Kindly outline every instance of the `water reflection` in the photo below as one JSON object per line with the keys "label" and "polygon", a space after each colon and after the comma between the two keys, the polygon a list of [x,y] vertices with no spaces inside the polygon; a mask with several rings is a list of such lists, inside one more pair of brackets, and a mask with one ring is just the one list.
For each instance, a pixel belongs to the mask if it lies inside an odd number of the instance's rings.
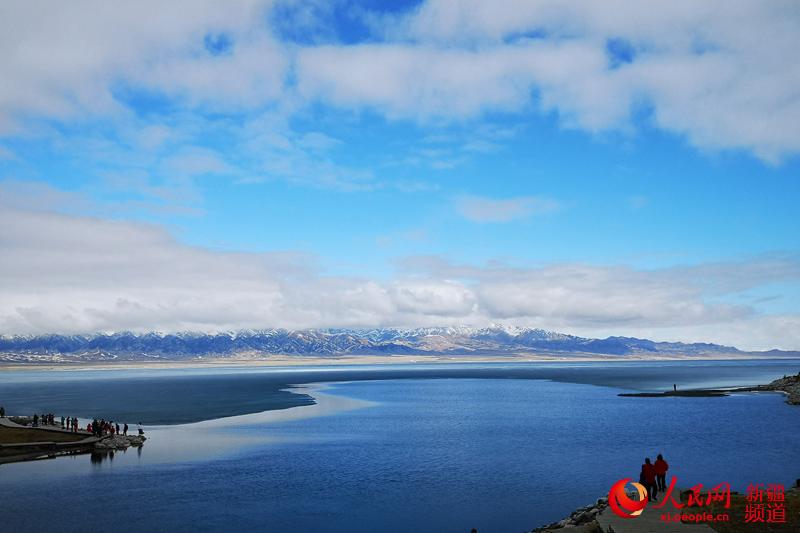
{"label": "water reflection", "polygon": [[373,402],[337,396],[325,392],[332,384],[308,384],[294,387],[290,390],[311,395],[317,403],[312,405],[223,418],[188,424],[154,426],[145,428],[146,443],[136,449],[135,455],[131,450],[110,450],[88,454],[58,457],[50,460],[2,465],[3,477],[8,480],[16,476],[20,479],[29,478],[38,474],[61,475],[85,472],[87,457],[93,468],[122,467],[195,461],[224,456],[241,451],[245,447],[271,443],[296,442],[311,437],[285,436],[276,433],[270,426],[278,423],[333,415],[337,413],[377,405]]}
{"label": "water reflection", "polygon": [[99,466],[107,460],[110,462],[114,460],[114,451],[105,451],[101,452],[92,452],[90,455],[90,461],[93,466]]}
{"label": "water reflection", "polygon": [[313,405],[228,417],[181,425],[155,426],[147,429],[147,463],[156,463],[199,460],[237,450],[243,447],[274,442],[296,442],[300,437],[284,437],[271,431],[265,431],[263,426],[317,417],[330,416],[341,412],[364,408],[376,405],[372,402],[328,394],[324,391],[330,388],[328,384],[310,384],[291,388],[290,390],[311,395],[317,401]]}

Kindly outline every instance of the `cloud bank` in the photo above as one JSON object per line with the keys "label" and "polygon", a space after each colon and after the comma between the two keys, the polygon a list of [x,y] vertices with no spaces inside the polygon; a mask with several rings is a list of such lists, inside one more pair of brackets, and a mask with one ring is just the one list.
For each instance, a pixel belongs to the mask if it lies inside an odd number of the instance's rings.
{"label": "cloud bank", "polygon": [[668,3],[501,0],[496,2],[431,0],[408,12],[391,14],[352,9],[348,11],[365,29],[360,39],[346,41],[331,34],[338,6],[312,10],[292,20],[292,33],[276,20],[289,3],[252,0],[230,5],[205,1],[112,3],[91,1],[47,4],[11,1],[0,7],[0,66],[4,82],[0,88],[0,133],[13,134],[30,129],[29,119],[79,120],[87,116],[123,116],[141,102],[171,108],[234,112],[260,110],[275,104],[295,111],[317,103],[357,110],[371,109],[386,117],[424,122],[471,120],[488,112],[521,111],[556,115],[564,126],[593,131],[634,131],[639,122],[685,137],[694,145],[707,150],[744,149],[773,164],[800,151],[800,64],[791,57],[800,45],[800,12],[794,2],[705,1]]}
{"label": "cloud bank", "polygon": [[751,305],[730,303],[727,298],[770,283],[800,280],[800,258],[789,256],[762,257],[745,261],[645,270],[622,266],[592,266],[584,264],[551,264],[527,267],[458,265],[438,256],[405,258],[398,265],[396,275],[387,280],[326,275],[313,257],[296,252],[244,253],[215,250],[180,244],[160,226],[59,213],[48,209],[21,209],[5,205],[0,213],[0,294],[0,332],[13,333],[178,330],[214,331],[245,328],[280,327],[292,328],[449,325],[456,324],[479,325],[498,322],[547,328],[582,334],[646,334],[657,339],[718,341],[747,348],[800,348],[800,316],[763,316]]}

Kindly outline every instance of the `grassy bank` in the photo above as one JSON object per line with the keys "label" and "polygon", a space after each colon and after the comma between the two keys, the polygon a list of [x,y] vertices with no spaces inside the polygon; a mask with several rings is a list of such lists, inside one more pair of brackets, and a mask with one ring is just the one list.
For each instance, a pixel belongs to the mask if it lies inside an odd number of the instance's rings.
{"label": "grassy bank", "polygon": [[22,444],[40,442],[76,442],[86,438],[86,435],[78,434],[73,434],[34,428],[13,428],[0,426],[0,445],[11,444]]}

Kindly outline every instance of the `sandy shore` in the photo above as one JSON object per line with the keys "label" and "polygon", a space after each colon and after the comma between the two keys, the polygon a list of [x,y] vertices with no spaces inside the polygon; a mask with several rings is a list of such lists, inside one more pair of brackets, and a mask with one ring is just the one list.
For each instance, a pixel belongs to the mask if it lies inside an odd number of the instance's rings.
{"label": "sandy shore", "polygon": [[63,371],[76,370],[151,369],[211,368],[251,366],[256,367],[291,367],[357,365],[386,365],[472,363],[496,363],[599,362],[662,361],[742,360],[759,359],[749,356],[723,355],[719,356],[653,355],[629,355],[621,356],[590,354],[527,354],[503,356],[426,355],[324,356],[269,355],[267,359],[261,357],[209,358],[188,359],[181,361],[172,360],[156,361],[55,362],[29,363],[0,363],[0,371],[51,370]]}

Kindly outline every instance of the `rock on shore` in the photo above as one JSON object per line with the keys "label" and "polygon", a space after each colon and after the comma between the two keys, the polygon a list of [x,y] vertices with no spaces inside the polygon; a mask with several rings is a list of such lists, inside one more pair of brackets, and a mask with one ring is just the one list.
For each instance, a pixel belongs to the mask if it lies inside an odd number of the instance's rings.
{"label": "rock on shore", "polygon": [[127,436],[119,434],[107,437],[94,444],[95,451],[100,451],[123,450],[131,446],[136,447],[141,447],[146,439],[145,435],[131,435]]}
{"label": "rock on shore", "polygon": [[533,529],[530,533],[546,533],[563,529],[569,529],[570,532],[579,533],[593,533],[600,530],[599,525],[595,519],[608,505],[608,498],[604,497],[598,499],[595,504],[582,507],[573,512],[570,516],[558,522],[553,523]]}

